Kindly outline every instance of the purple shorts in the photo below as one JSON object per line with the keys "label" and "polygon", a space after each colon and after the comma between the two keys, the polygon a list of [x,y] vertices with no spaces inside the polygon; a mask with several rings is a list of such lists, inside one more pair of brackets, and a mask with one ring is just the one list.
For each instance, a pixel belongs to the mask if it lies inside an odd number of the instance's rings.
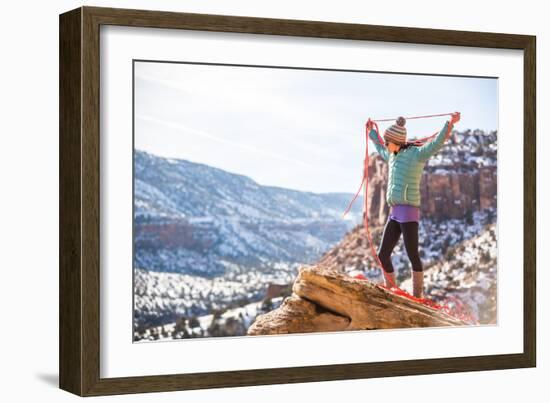
{"label": "purple shorts", "polygon": [[392,205],[390,213],[390,218],[395,220],[401,223],[408,222],[412,221],[419,222],[420,218],[420,208],[411,205],[403,204],[397,204],[393,206]]}

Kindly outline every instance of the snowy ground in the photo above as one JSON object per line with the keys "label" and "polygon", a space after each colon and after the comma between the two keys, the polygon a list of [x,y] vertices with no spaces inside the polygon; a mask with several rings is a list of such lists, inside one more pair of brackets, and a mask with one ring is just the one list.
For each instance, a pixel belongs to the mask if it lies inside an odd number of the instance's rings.
{"label": "snowy ground", "polygon": [[276,263],[260,270],[231,264],[226,262],[227,271],[225,275],[211,278],[173,273],[155,272],[139,269],[135,270],[135,297],[136,325],[159,324],[174,320],[182,316],[201,316],[213,311],[227,309],[262,299],[269,284],[287,284],[292,282],[298,271],[299,264]]}
{"label": "snowy ground", "polygon": [[170,323],[163,325],[145,329],[143,333],[134,332],[134,338],[135,342],[142,342],[162,340],[205,337],[228,336],[243,336],[259,314],[267,312],[278,307],[282,303],[283,297],[274,298],[267,304],[262,301],[247,304],[240,307],[228,310],[218,316],[211,314],[198,317],[193,321],[187,320]]}

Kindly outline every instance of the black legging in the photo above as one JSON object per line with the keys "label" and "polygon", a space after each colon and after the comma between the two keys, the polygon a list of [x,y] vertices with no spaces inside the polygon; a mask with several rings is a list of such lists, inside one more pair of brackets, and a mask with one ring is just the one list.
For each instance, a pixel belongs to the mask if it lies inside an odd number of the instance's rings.
{"label": "black legging", "polygon": [[404,244],[410,261],[411,261],[413,271],[419,272],[423,271],[422,263],[418,251],[418,233],[419,223],[414,221],[410,222],[400,223],[394,219],[388,218],[384,230],[381,244],[378,250],[378,255],[385,271],[391,274],[394,270],[391,258],[392,252],[400,237],[401,233],[403,233]]}

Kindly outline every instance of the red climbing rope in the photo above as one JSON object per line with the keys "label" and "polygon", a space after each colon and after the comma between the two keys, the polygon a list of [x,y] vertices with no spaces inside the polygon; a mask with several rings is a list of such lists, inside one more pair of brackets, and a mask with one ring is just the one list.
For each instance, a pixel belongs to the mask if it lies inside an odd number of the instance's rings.
{"label": "red climbing rope", "polygon": [[[369,165],[368,142],[369,138],[368,127],[368,121],[365,129],[366,142],[363,175],[359,189],[344,212],[344,216],[348,213],[359,194],[363,185],[365,186],[364,197],[364,207],[363,220],[371,251],[385,278],[390,287],[380,284],[379,286],[393,293],[443,312],[451,316],[463,321],[472,323],[477,322],[468,311],[462,302],[455,298],[447,298],[446,300],[454,304],[456,308],[452,308],[445,304],[439,304],[428,298],[419,298],[412,295],[397,286],[391,277],[387,275],[379,258],[374,248],[368,224],[368,203],[367,199],[368,189],[368,169]],[[374,120],[370,119],[368,120],[373,123],[377,136],[378,143],[384,145],[384,140],[380,137],[377,122],[388,121],[395,121],[395,119],[378,119]],[[444,114],[406,117],[407,120],[452,115],[452,113],[446,113]],[[414,143],[420,145],[432,139],[438,132],[433,135],[415,140]],[[449,137],[452,125],[449,124],[445,138]]]}
{"label": "red climbing rope", "polygon": [[[435,117],[448,116],[452,116],[452,113],[444,113],[442,114],[425,115],[421,116],[405,117],[406,120],[420,119],[427,118]],[[397,119],[393,118],[387,118],[385,119],[378,119],[372,120],[370,121],[377,122],[381,122],[394,121]]]}

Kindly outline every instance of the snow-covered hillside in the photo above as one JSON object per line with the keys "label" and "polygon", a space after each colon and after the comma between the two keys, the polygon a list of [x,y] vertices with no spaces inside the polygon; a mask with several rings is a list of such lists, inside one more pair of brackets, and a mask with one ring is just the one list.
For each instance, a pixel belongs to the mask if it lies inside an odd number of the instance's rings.
{"label": "snow-covered hillside", "polygon": [[341,193],[314,193],[261,185],[246,176],[231,173],[212,167],[183,160],[166,159],[136,150],[134,157],[134,247],[135,327],[156,325],[173,320],[180,315],[204,315],[215,309],[227,308],[237,302],[244,303],[262,298],[269,284],[290,282],[297,271],[297,265],[314,261],[342,238],[345,233],[361,220],[361,201],[357,203],[344,220],[341,216],[353,194]]}
{"label": "snow-covered hillside", "polygon": [[135,246],[135,266],[149,270],[206,276],[218,276],[224,273],[228,264],[255,266],[281,262],[307,262],[318,257],[340,239],[344,233],[355,225],[361,219],[361,206],[357,204],[346,219],[342,219],[342,213],[352,195],[340,193],[320,194],[260,185],[247,177],[189,161],[160,158],[137,150],[135,156],[134,228]]}
{"label": "snow-covered hillside", "polygon": [[139,219],[144,218],[168,218],[175,219],[188,218],[201,221],[214,217],[236,217],[259,221],[301,222],[305,219],[318,220],[340,218],[350,196],[348,193],[321,193],[307,192],[272,186],[263,186],[246,176],[232,173],[210,166],[181,159],[171,159],[159,157],[143,151],[135,150],[134,156],[135,198],[135,217]]}

